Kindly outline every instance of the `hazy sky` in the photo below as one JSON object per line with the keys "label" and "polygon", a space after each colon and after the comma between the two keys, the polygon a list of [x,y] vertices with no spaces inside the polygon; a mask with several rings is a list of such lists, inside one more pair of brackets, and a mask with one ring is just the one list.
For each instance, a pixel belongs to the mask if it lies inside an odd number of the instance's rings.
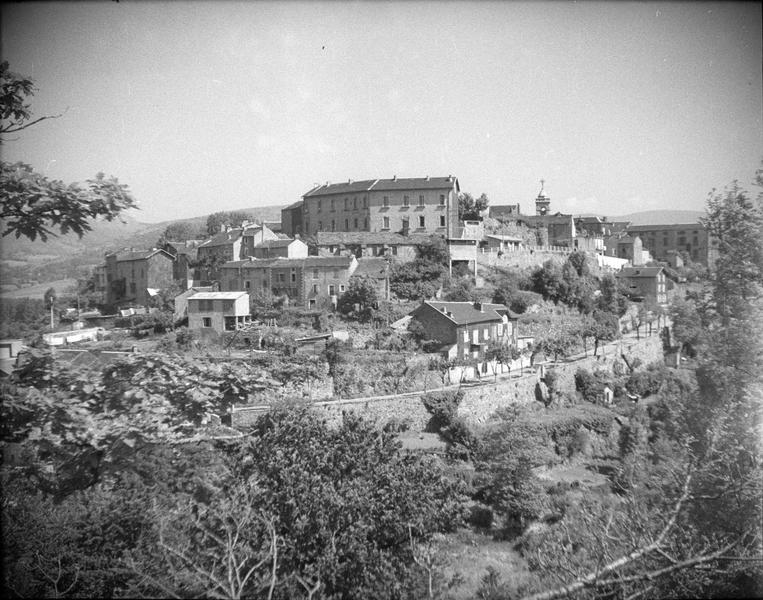
{"label": "hazy sky", "polygon": [[142,207],[138,220],[153,221],[200,215],[219,210],[295,202],[316,182],[399,176],[404,177],[457,175],[463,191],[487,194],[493,204],[518,203],[529,213],[543,176],[555,211],[619,214],[648,209],[702,209],[709,190],[739,179],[747,185],[763,157],[761,54],[761,9],[758,3],[488,2],[230,2],[118,2],[2,4],[2,55],[14,71],[33,77],[39,89],[32,104],[36,115],[65,113],[60,119],[43,122],[2,147],[3,160],[25,161],[50,177],[79,182],[102,170],[129,185]]}

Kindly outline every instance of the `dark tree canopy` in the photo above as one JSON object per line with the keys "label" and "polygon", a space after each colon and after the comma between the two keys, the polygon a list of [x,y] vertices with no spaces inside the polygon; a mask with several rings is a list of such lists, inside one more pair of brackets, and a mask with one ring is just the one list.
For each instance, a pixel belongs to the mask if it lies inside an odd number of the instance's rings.
{"label": "dark tree canopy", "polygon": [[221,211],[208,215],[206,223],[206,232],[210,236],[220,232],[222,226],[238,227],[245,221],[251,220],[252,216],[248,213],[243,211]]}

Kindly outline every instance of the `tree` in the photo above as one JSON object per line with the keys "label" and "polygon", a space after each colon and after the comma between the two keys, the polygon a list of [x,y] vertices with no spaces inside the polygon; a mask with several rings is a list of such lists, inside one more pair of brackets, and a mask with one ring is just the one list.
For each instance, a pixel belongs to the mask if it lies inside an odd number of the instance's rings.
{"label": "tree", "polygon": [[32,80],[10,71],[8,61],[1,61],[0,69],[0,143],[5,135],[18,132],[47,119],[59,117],[61,115],[39,117],[32,121],[31,107],[27,98],[33,96],[36,89]]}
{"label": "tree", "polygon": [[459,193],[458,198],[458,217],[460,221],[469,220],[480,220],[482,212],[488,208],[489,201],[485,193],[481,194],[480,197],[475,200],[470,193]]}
{"label": "tree", "polygon": [[361,276],[359,277],[351,277],[348,283],[346,291],[340,298],[337,307],[339,311],[345,314],[353,312],[355,304],[359,306],[361,315],[370,316],[369,309],[373,308],[379,300],[376,286],[372,280],[367,276]]}
{"label": "tree", "polygon": [[251,215],[243,211],[221,211],[208,215],[206,223],[206,232],[210,237],[220,232],[222,226],[240,227],[243,222],[251,220]]}
{"label": "tree", "polygon": [[182,242],[200,237],[204,237],[207,231],[200,231],[199,228],[186,221],[178,221],[167,226],[161,235],[158,241],[158,246],[162,246],[167,242]]}
{"label": "tree", "polygon": [[[106,178],[103,173],[99,173],[84,186],[76,183],[67,185],[58,180],[51,180],[36,172],[31,166],[21,162],[11,164],[4,161],[0,165],[0,190],[3,200],[0,210],[0,220],[4,225],[3,236],[13,233],[17,238],[23,236],[33,240],[39,238],[45,242],[57,229],[62,235],[72,231],[80,237],[92,229],[92,219],[104,218],[110,222],[125,210],[137,206],[126,185],[121,185],[115,177]],[[28,98],[33,95],[35,88],[31,80],[10,72],[8,63],[4,61],[0,65],[0,144],[4,135],[21,131],[46,119],[55,117],[44,116],[33,120]]]}

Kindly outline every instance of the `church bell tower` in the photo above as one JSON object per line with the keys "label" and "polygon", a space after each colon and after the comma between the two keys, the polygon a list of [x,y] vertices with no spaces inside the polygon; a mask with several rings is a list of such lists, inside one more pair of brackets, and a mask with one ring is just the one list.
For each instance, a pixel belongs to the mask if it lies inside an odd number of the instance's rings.
{"label": "church bell tower", "polygon": [[538,195],[535,200],[536,211],[536,215],[540,216],[544,216],[548,214],[550,209],[550,198],[544,194],[544,187],[545,179],[540,179],[541,187]]}

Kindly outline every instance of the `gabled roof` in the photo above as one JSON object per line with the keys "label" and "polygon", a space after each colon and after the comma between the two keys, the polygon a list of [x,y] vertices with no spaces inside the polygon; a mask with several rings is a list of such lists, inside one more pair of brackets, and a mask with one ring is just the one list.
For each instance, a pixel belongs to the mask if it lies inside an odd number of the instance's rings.
{"label": "gabled roof", "polygon": [[452,176],[445,177],[399,178],[351,181],[333,184],[329,183],[314,188],[304,194],[303,198],[329,195],[358,193],[372,190],[379,191],[410,190],[439,189],[451,189],[455,186],[456,190],[460,190],[457,177]]}
{"label": "gabled roof", "polygon": [[242,228],[235,228],[225,232],[221,232],[216,234],[199,246],[199,247],[204,248],[228,245],[233,243],[241,237],[242,233]]}
{"label": "gabled roof", "polygon": [[199,292],[189,297],[187,301],[194,300],[234,300],[246,295],[247,295],[247,292],[241,291],[230,291],[226,292]]}
{"label": "gabled roof", "polygon": [[299,200],[283,208],[282,210],[289,210],[300,209],[301,211],[302,205],[302,200]]}
{"label": "gabled roof", "polygon": [[663,267],[624,267],[616,274],[618,277],[633,278],[652,278],[657,276],[662,271],[664,271]]}
{"label": "gabled roof", "polygon": [[154,249],[147,251],[135,251],[121,252],[116,254],[116,258],[117,262],[121,262],[147,259],[155,255],[160,254],[165,256],[171,260],[175,260],[173,256],[167,252],[161,249]]}
{"label": "gabled roof", "polygon": [[384,258],[372,257],[367,258],[362,258],[358,259],[358,266],[352,276],[367,276],[373,279],[384,279],[387,274],[389,264]]}
{"label": "gabled roof", "polygon": [[482,310],[476,307],[474,302],[454,302],[426,301],[416,310],[420,310],[422,306],[426,306],[447,318],[458,326],[484,322],[501,321],[504,314],[513,319],[519,318],[518,316],[510,311],[506,306],[501,304],[481,303]]}
{"label": "gabled roof", "polygon": [[283,248],[287,247],[292,243],[300,241],[295,239],[288,238],[284,239],[266,240],[263,242],[256,244],[253,248],[266,248],[270,249],[275,248]]}

